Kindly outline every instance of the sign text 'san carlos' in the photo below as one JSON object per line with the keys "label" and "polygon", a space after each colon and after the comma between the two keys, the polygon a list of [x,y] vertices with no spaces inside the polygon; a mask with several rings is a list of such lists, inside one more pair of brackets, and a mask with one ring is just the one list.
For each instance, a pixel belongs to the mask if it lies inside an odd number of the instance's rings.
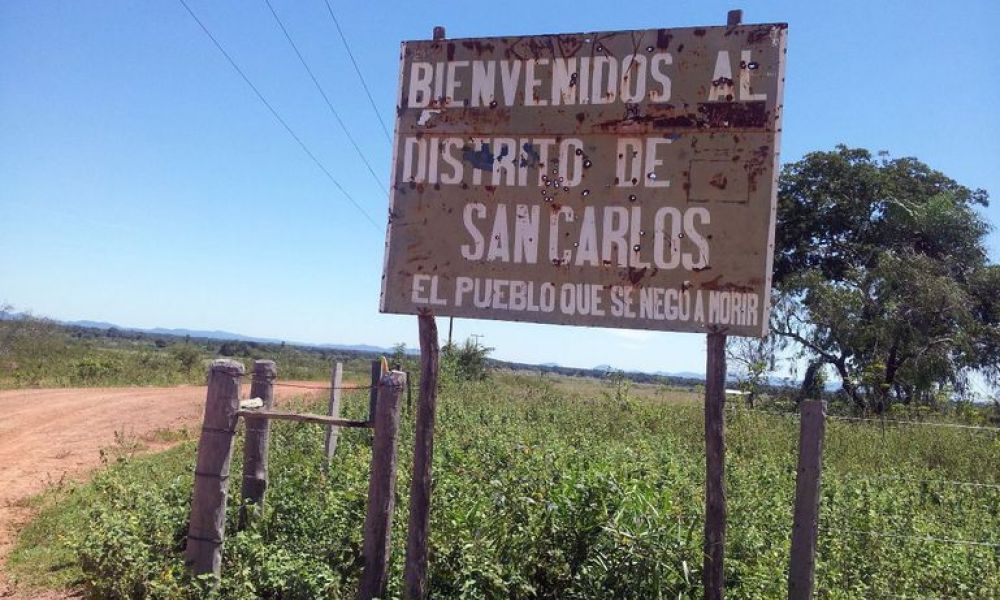
{"label": "sign text 'san carlos'", "polygon": [[773,248],[776,175],[786,32],[784,24],[518,37],[404,42],[382,301],[382,311],[411,314],[427,308],[440,315],[613,327],[690,331],[724,330],[731,334],[757,336],[766,334]]}

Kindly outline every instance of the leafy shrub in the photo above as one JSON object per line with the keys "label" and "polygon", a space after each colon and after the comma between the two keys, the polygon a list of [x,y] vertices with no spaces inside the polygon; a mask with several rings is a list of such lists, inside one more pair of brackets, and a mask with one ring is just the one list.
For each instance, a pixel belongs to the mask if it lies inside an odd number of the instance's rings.
{"label": "leafy shrub", "polygon": [[109,359],[95,358],[89,357],[78,360],[75,366],[75,376],[81,381],[86,384],[92,384],[113,378],[121,372],[121,365]]}
{"label": "leafy shrub", "polygon": [[170,355],[180,366],[185,371],[190,372],[201,366],[203,361],[202,354],[197,348],[189,344],[175,344],[169,348]]}
{"label": "leafy shrub", "polygon": [[447,345],[441,351],[441,368],[443,379],[447,380],[470,381],[481,381],[486,379],[489,373],[488,362],[488,357],[493,348],[480,345],[477,340],[469,338],[461,346]]}

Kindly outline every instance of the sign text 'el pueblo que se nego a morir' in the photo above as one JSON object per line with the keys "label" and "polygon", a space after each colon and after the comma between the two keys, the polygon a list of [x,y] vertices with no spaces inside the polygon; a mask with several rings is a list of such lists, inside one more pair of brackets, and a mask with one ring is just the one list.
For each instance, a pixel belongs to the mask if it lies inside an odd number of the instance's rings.
{"label": "sign text 'el pueblo que se nego a morir'", "polygon": [[381,303],[383,312],[414,314],[428,308],[437,315],[625,328],[705,332],[715,330],[748,337],[766,334],[774,235],[776,182],[786,34],[784,23],[620,32],[403,42],[386,258]]}

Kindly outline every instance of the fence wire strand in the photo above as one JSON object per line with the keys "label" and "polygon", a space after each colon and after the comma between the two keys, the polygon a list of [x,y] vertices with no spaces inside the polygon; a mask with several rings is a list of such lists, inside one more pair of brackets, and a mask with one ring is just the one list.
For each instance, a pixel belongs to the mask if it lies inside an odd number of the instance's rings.
{"label": "fence wire strand", "polygon": [[891,476],[869,475],[871,476],[852,478],[860,481],[869,480],[901,481],[939,485],[948,485],[958,487],[967,487],[993,489],[1000,489],[1000,484],[967,481],[963,481],[940,479],[927,479],[915,477]]}
{"label": "fence wire strand", "polygon": [[[944,544],[974,549],[978,548],[989,549],[1000,555],[1000,540],[980,540],[928,535],[911,534],[888,531],[827,527],[821,525],[818,529],[821,534],[834,537],[859,536],[897,540],[918,544]],[[1000,490],[1000,483],[955,480],[951,479],[914,477],[898,475],[839,474],[842,478],[856,482],[893,481],[935,486],[951,486],[957,488],[965,488],[966,492],[979,499],[992,497],[992,490]],[[954,423],[943,423],[897,419],[832,415],[826,414],[825,419],[829,422],[868,423],[882,427],[883,433],[888,424],[900,428],[908,426],[950,429],[975,433],[1000,434],[1000,427]],[[770,410],[765,407],[748,407],[741,399],[726,399],[725,404],[729,414],[735,416],[742,413],[760,414],[799,421],[803,415],[797,410]],[[913,594],[879,596],[879,597],[921,600],[932,598],[950,598],[943,596],[925,595]],[[827,436],[838,430],[827,428]]]}
{"label": "fence wire strand", "polygon": [[[301,389],[313,391],[329,391],[336,390],[351,391],[370,390],[374,388],[382,387],[381,385],[347,386],[332,387],[328,386],[315,387],[307,385],[286,383],[271,382],[271,384],[277,387],[285,387]],[[406,385],[392,385],[384,387],[392,389],[405,389]]]}
{"label": "fence wire strand", "polygon": [[328,386],[315,386],[303,384],[284,383],[275,381],[270,383],[276,387],[284,387],[320,391],[344,390],[346,391],[370,389],[375,386],[369,385],[351,385],[334,387]]}
{"label": "fence wire strand", "polygon": [[[825,418],[830,421],[865,422],[880,425],[903,425],[948,428],[995,433],[1000,434],[1000,427],[951,423],[945,423],[892,419],[886,419],[874,417],[858,417],[826,414]],[[764,408],[745,408],[749,412],[796,419],[800,417],[800,413],[796,411],[777,411]],[[732,408],[734,412],[743,407],[741,401],[727,400],[726,405]]]}
{"label": "fence wire strand", "polygon": [[[934,595],[930,596],[920,595],[908,595],[888,594],[886,595],[881,595],[873,596],[873,598],[899,600],[958,600],[959,597],[955,596],[946,596]],[[825,597],[830,591],[815,590],[813,594],[812,598]]]}
{"label": "fence wire strand", "polygon": [[861,535],[928,542],[994,548],[1000,551],[1000,541],[981,541],[939,537],[935,536],[923,536],[876,531],[839,528],[820,527],[818,531],[829,534],[845,534]]}
{"label": "fence wire strand", "polygon": [[883,598],[906,600],[955,600],[959,597],[953,596],[940,596],[936,595],[932,596],[903,595],[891,594],[893,595],[879,596]]}
{"label": "fence wire strand", "polygon": [[827,415],[826,419],[837,421],[860,422],[868,422],[878,424],[909,425],[948,428],[991,432],[1000,433],[1000,427],[969,425],[953,423],[944,423],[887,419],[864,417],[856,417],[832,415]]}

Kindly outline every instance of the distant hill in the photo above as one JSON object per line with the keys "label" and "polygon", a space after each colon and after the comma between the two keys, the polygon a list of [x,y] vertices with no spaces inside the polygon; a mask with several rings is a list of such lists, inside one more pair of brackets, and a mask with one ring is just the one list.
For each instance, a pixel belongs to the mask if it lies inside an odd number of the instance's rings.
{"label": "distant hill", "polygon": [[654,375],[666,377],[674,377],[694,379],[699,379],[704,380],[705,376],[705,373],[690,372],[686,371],[674,372],[656,371]]}
{"label": "distant hill", "polygon": [[62,322],[63,324],[95,329],[118,329],[117,325],[105,322],[82,320],[83,321]]}
{"label": "distant hill", "polygon": [[[263,344],[280,344],[285,343],[297,346],[368,353],[391,354],[394,349],[363,344],[356,345],[331,343],[321,344],[311,344],[273,338],[248,336],[241,334],[219,330],[197,330],[181,328],[137,328],[120,326],[112,323],[86,320],[59,322],[65,325],[101,330],[115,329],[122,331],[136,332],[154,336],[167,336],[183,338],[204,339],[224,341],[251,342]],[[21,316],[13,313],[0,313],[0,319]],[[408,354],[418,354],[419,350],[409,349]]]}

